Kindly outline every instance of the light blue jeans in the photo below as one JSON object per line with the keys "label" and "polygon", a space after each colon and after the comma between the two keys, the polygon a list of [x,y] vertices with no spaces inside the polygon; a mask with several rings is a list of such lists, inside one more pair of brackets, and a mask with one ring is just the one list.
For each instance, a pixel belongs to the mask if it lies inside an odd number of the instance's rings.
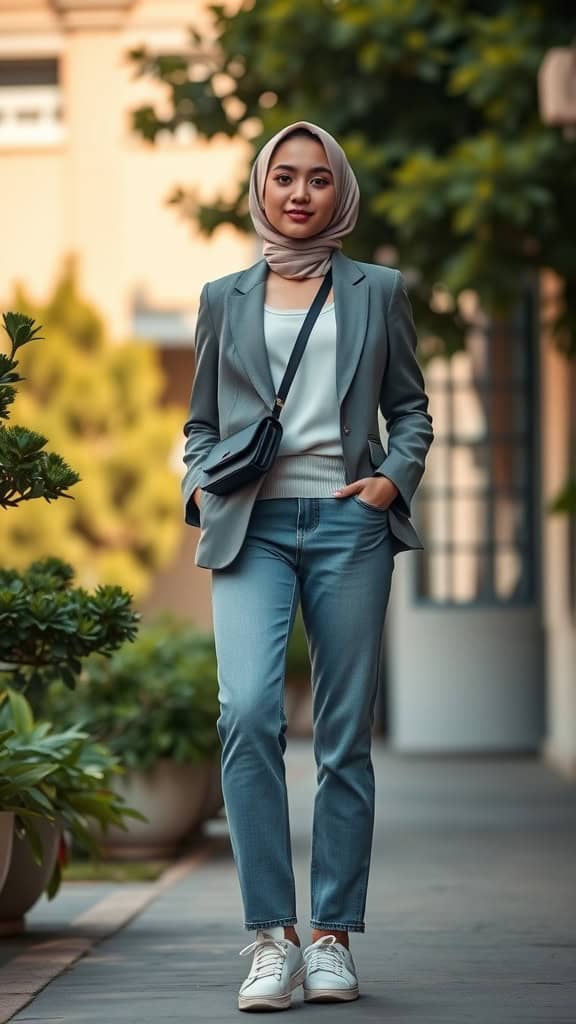
{"label": "light blue jeans", "polygon": [[311,927],[363,932],[373,832],[375,784],[370,751],[385,616],[394,565],[387,512],[352,496],[341,498],[270,498],[255,501],[244,544],[231,564],[212,572],[212,607],[218,669],[220,712],[217,727],[222,747],[222,786],[234,860],[239,878],[246,930],[297,922],[284,759],[287,723],[284,711],[285,654],[299,601],[308,642],[312,669],[314,751],[318,780],[314,806],[311,865]]}

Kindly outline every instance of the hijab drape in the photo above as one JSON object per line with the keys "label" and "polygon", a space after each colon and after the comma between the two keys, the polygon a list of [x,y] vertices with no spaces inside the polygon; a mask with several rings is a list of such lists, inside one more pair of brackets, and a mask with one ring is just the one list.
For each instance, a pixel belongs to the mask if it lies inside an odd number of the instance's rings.
{"label": "hijab drape", "polygon": [[[297,121],[280,130],[260,150],[252,167],[249,184],[249,211],[257,234],[264,240],[263,255],[272,270],[287,278],[315,277],[324,275],[329,268],[333,251],[342,247],[341,239],[350,233],[356,224],[359,208],[359,185],[343,149],[332,135],[317,125],[306,121]],[[336,202],[331,220],[321,232],[308,238],[292,238],[277,230],[269,221],[262,207],[265,180],[273,151],[288,133],[299,127],[306,128],[317,137],[324,148],[328,164],[332,172],[336,196]]]}

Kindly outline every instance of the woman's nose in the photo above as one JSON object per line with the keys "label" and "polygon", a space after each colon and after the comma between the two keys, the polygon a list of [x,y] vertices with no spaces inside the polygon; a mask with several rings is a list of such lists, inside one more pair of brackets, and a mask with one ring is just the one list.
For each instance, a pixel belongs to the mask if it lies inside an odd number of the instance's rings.
{"label": "woman's nose", "polygon": [[300,183],[296,182],[294,188],[292,195],[292,199],[297,202],[308,201],[309,197],[308,190],[305,182]]}

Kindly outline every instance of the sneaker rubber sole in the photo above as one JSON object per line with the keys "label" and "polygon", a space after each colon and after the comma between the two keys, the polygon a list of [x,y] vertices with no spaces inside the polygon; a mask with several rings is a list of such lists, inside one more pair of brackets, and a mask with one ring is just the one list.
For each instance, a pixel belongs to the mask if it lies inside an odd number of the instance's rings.
{"label": "sneaker rubber sole", "polygon": [[238,1001],[238,1008],[241,1010],[281,1010],[291,1008],[292,991],[303,983],[306,973],[306,965],[304,965],[289,979],[289,991],[280,996],[248,996],[239,994]]}
{"label": "sneaker rubber sole", "polygon": [[344,989],[310,989],[304,988],[304,1001],[309,1002],[326,1002],[349,1001],[359,998],[359,989],[356,985],[354,988]]}

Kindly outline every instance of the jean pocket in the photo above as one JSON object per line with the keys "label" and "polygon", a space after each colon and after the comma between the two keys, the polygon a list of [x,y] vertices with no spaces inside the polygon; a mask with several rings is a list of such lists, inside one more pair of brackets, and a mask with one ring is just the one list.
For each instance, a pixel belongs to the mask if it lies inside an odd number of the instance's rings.
{"label": "jean pocket", "polygon": [[388,512],[388,507],[379,507],[369,503],[360,498],[356,493],[352,495],[353,500],[363,508],[367,509],[373,512],[378,515],[387,514]]}

